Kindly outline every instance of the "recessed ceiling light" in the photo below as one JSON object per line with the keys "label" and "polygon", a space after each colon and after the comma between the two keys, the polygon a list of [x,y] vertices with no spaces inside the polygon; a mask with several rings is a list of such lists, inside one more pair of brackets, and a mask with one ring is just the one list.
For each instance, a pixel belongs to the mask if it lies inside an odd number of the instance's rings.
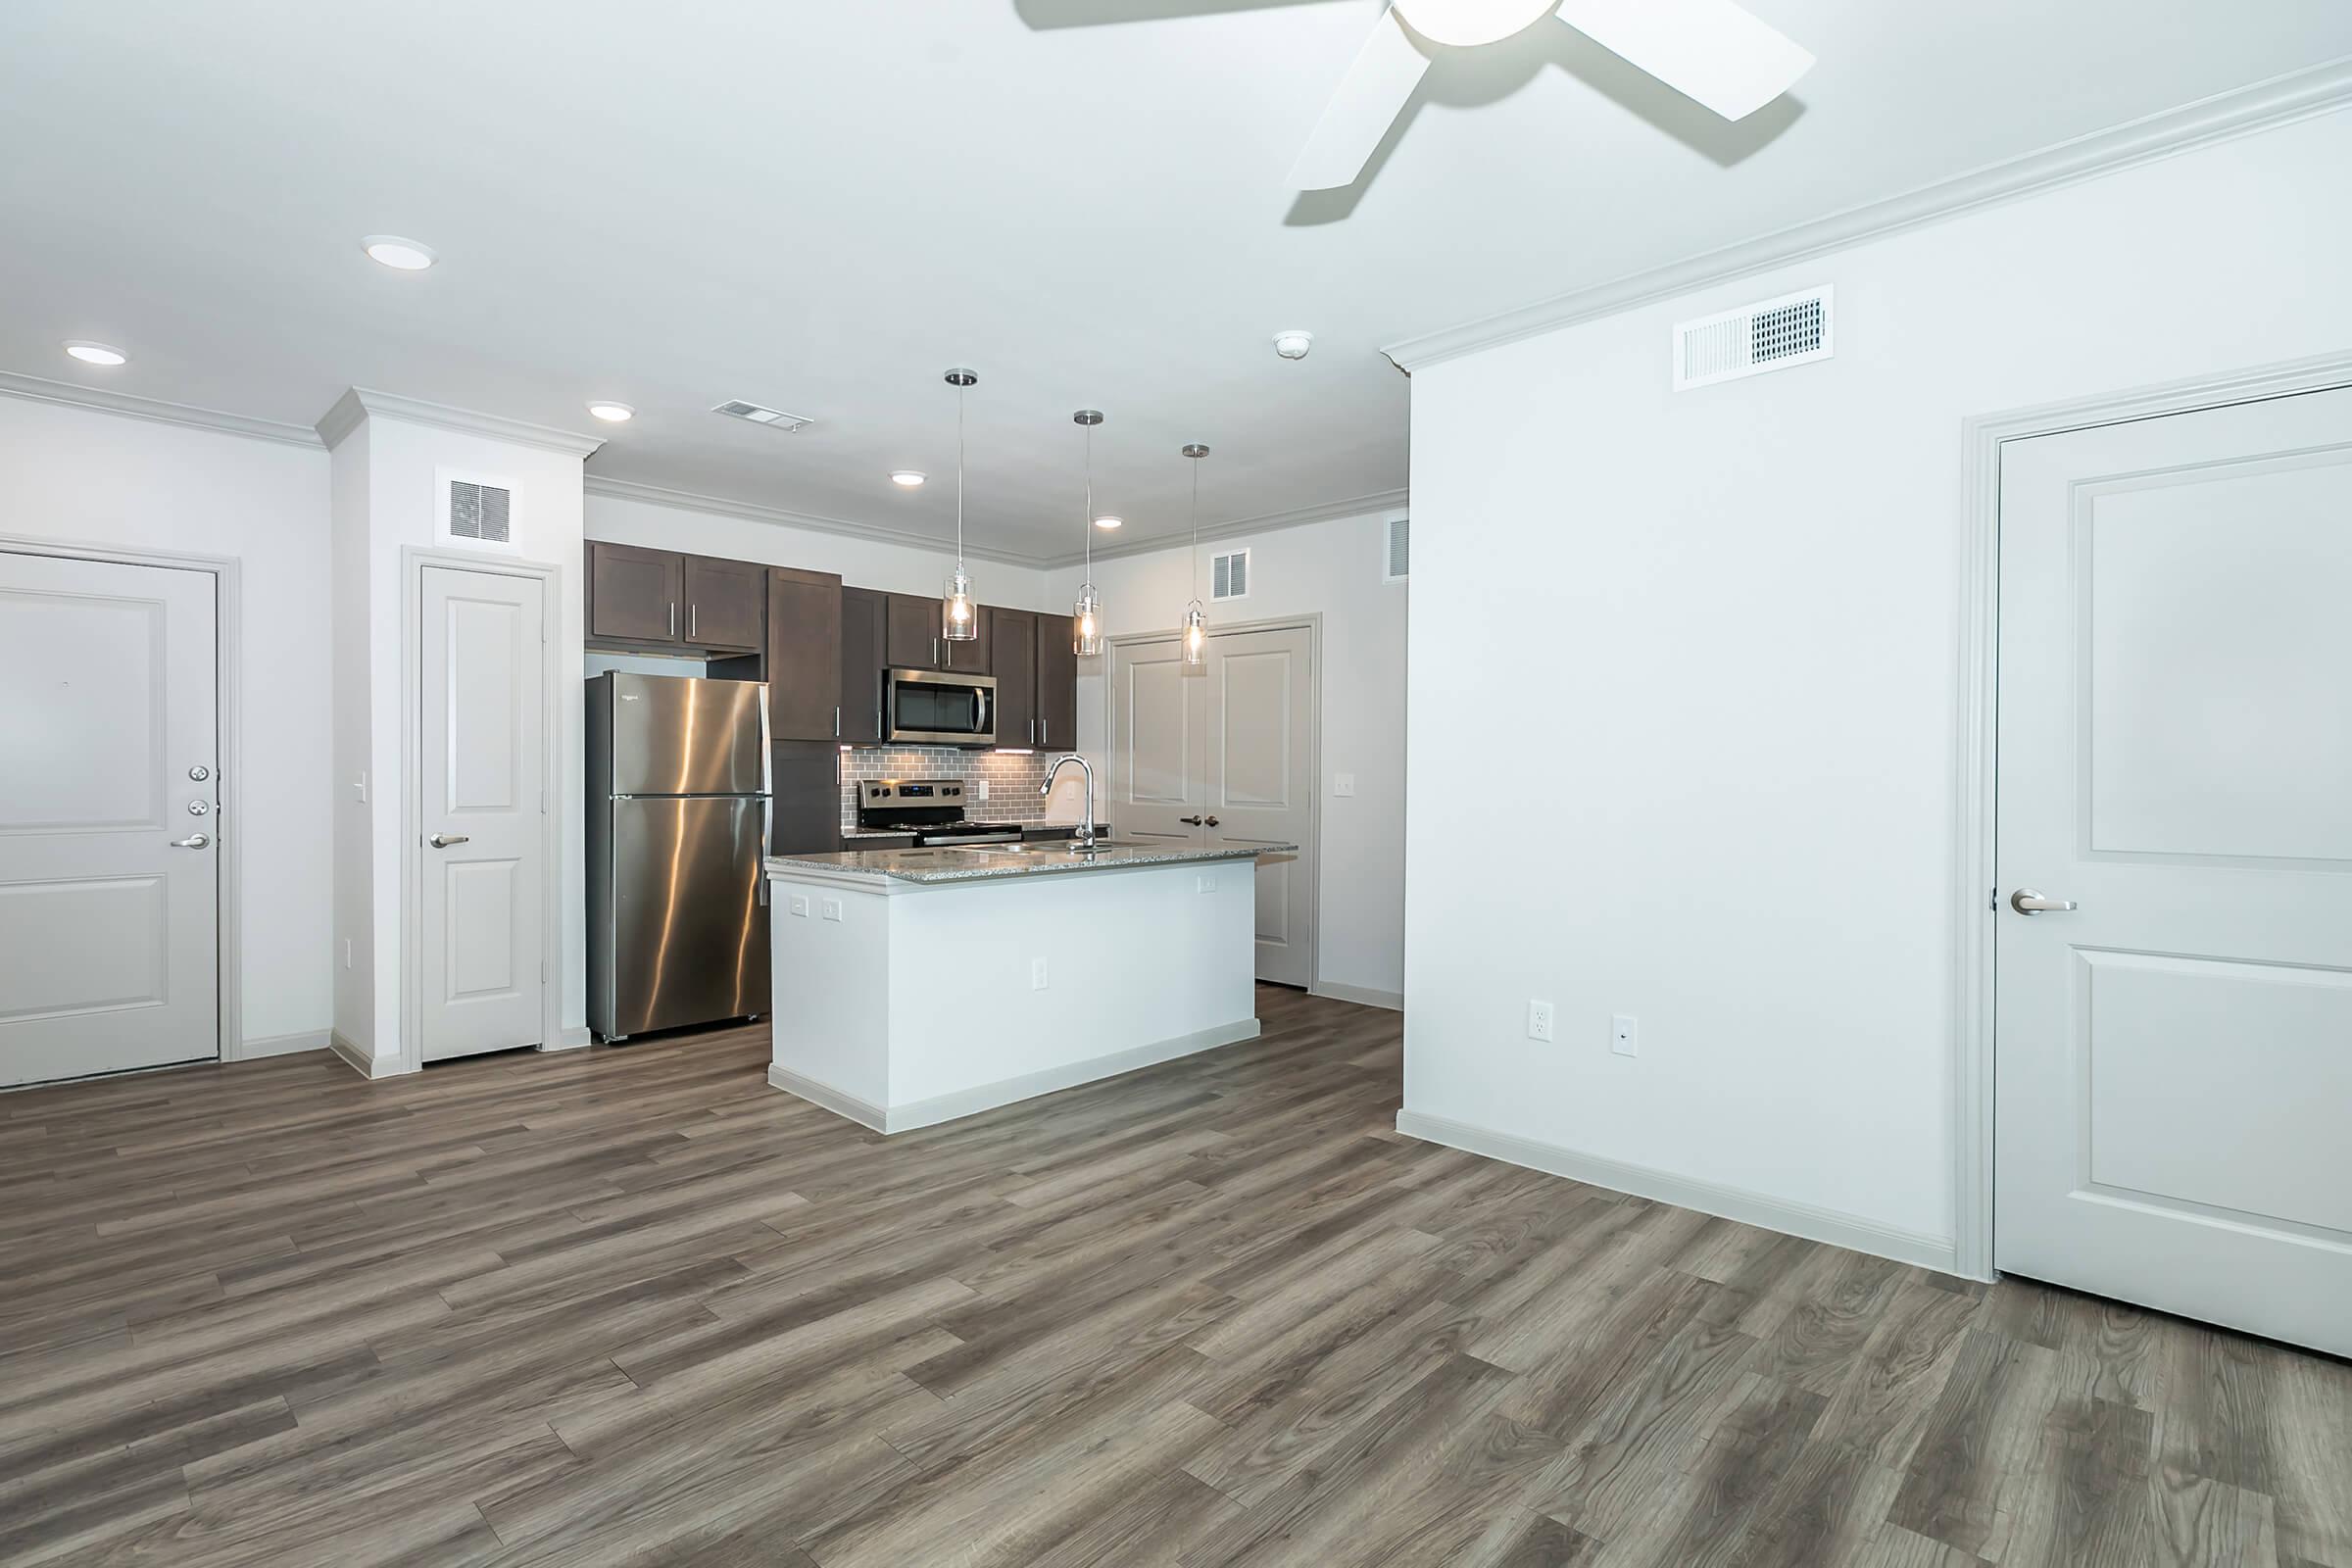
{"label": "recessed ceiling light", "polygon": [[587,405],[588,412],[595,417],[610,422],[624,422],[632,418],[635,412],[632,406],[615,402],[599,401]]}
{"label": "recessed ceiling light", "polygon": [[1096,527],[1106,530],[1114,530],[1123,525],[1123,518],[1115,515],[1103,515],[1095,518]]}
{"label": "recessed ceiling light", "polygon": [[77,360],[96,366],[113,367],[126,364],[127,356],[118,349],[95,342],[76,340],[65,343],[66,352]]}
{"label": "recessed ceiling light", "polygon": [[367,254],[381,265],[401,270],[421,270],[433,266],[437,259],[436,253],[429,247],[416,241],[392,235],[373,235],[364,238],[363,245]]}
{"label": "recessed ceiling light", "polygon": [[893,471],[890,475],[891,481],[898,486],[910,489],[922,486],[926,480],[926,474],[918,470],[903,469]]}

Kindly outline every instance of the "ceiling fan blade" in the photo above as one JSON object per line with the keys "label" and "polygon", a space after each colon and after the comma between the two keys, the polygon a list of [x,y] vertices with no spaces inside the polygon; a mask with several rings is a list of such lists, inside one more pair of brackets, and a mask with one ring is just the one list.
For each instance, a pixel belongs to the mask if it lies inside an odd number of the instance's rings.
{"label": "ceiling fan blade", "polygon": [[1400,112],[1430,64],[1393,9],[1382,16],[1340,83],[1291,172],[1291,185],[1301,191],[1334,188],[1353,183]]}
{"label": "ceiling fan blade", "polygon": [[1815,62],[1815,56],[1730,0],[1563,0],[1556,13],[1565,22],[1635,66],[1728,120],[1740,120],[1787,91]]}

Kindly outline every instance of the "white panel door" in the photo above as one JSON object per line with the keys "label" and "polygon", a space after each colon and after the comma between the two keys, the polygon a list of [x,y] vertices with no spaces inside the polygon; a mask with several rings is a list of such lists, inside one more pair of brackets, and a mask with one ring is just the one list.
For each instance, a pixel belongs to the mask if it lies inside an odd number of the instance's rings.
{"label": "white panel door", "polygon": [[543,1043],[546,734],[543,675],[544,596],[541,579],[428,565],[422,570],[419,797],[421,1054],[424,1060]]}
{"label": "white panel door", "polygon": [[1175,639],[1158,642],[1115,645],[1111,664],[1116,730],[1112,738],[1112,799],[1100,810],[1119,838],[1202,843],[1206,779],[1202,684],[1197,675],[1187,676]]}
{"label": "white panel door", "polygon": [[1202,688],[1205,776],[1203,831],[1209,844],[1241,846],[1299,845],[1296,852],[1267,855],[1256,863],[1257,978],[1305,988],[1313,981],[1312,940],[1315,877],[1313,834],[1313,693],[1310,635],[1303,626],[1212,635],[1208,641],[1205,678],[1194,683]]}
{"label": "white panel door", "polygon": [[[2001,492],[1995,1257],[2000,1268],[2347,1355],[2352,1348],[2352,393],[2330,391],[2013,443],[2004,448]],[[2021,889],[2078,906],[2031,914],[2013,905]]]}
{"label": "white panel door", "polygon": [[215,576],[204,571],[0,552],[0,1084],[18,1084],[217,1057],[219,1050],[219,854]]}

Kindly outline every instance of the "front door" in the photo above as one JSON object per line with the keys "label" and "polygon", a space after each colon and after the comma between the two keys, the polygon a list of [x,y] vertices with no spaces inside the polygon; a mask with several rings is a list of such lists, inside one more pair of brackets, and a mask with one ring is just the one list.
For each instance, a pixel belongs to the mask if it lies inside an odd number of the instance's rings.
{"label": "front door", "polygon": [[0,1084],[11,1085],[212,1058],[219,1054],[219,771],[214,574],[197,570],[0,552]]}
{"label": "front door", "polygon": [[1304,626],[1211,633],[1204,665],[1187,671],[1177,639],[1118,644],[1113,656],[1112,799],[1103,813],[1118,838],[1225,847],[1298,843],[1298,851],[1266,857],[1257,863],[1257,979],[1301,987],[1311,984],[1316,877],[1313,809],[1314,683],[1310,632]]}
{"label": "front door", "polygon": [[2346,1355],[2352,1348],[2352,392],[2334,390],[2008,443],[2001,457],[1995,1256],[1999,1268]]}
{"label": "front door", "polygon": [[421,1054],[424,1060],[543,1043],[546,764],[542,579],[427,565],[422,568],[419,764]]}

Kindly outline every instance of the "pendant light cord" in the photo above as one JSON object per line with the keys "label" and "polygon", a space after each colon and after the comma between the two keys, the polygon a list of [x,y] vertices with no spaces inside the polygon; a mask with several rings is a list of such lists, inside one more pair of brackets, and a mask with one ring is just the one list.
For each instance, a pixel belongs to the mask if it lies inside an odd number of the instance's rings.
{"label": "pendant light cord", "polygon": [[1193,602],[1199,602],[1199,577],[1198,549],[1200,540],[1199,529],[1199,487],[1200,460],[1193,460],[1192,487],[1192,543],[1189,562]]}
{"label": "pendant light cord", "polygon": [[1086,559],[1085,567],[1087,586],[1092,588],[1091,567],[1091,542],[1094,529],[1094,510],[1092,504],[1091,460],[1092,424],[1085,426],[1085,470],[1086,474],[1085,516],[1082,522],[1083,533],[1086,541],[1085,550]]}
{"label": "pendant light cord", "polygon": [[958,433],[957,475],[957,571],[960,575],[964,571],[963,533],[965,445],[964,418],[966,388],[958,384],[957,391]]}

